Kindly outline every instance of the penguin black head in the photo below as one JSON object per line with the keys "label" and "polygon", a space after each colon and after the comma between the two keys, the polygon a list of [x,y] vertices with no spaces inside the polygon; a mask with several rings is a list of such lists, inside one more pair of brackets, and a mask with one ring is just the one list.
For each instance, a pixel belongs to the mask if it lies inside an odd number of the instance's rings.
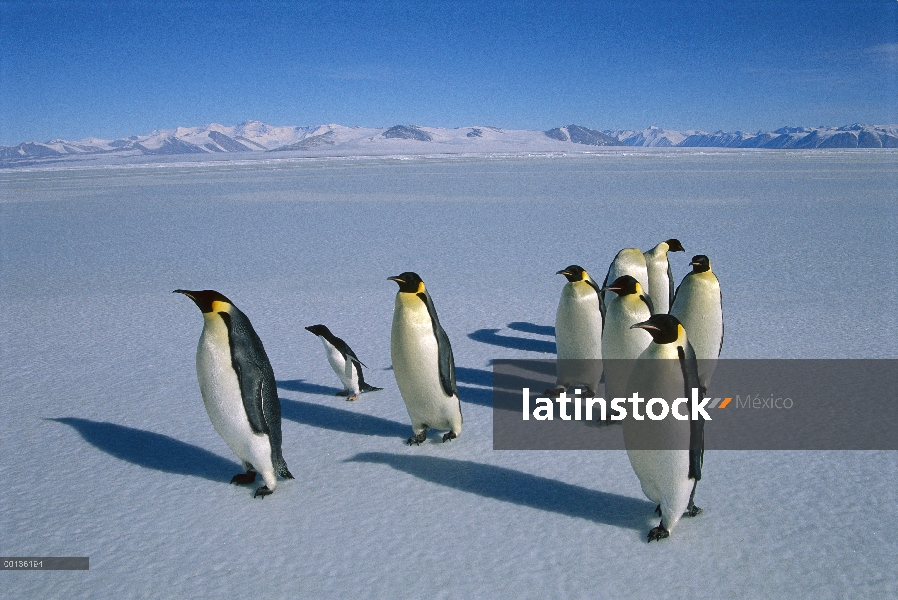
{"label": "penguin black head", "polygon": [[646,321],[632,325],[630,328],[641,328],[649,332],[655,344],[668,344],[676,342],[680,335],[681,324],[677,318],[668,314],[656,314]]}
{"label": "penguin black head", "polygon": [[326,337],[332,334],[326,325],[321,324],[316,324],[318,325],[308,326],[304,328],[317,336],[324,336]]}
{"label": "penguin black head", "polygon": [[693,267],[693,273],[700,273],[709,271],[711,269],[710,262],[709,258],[705,255],[697,255],[692,258],[692,262],[690,263]]}
{"label": "penguin black head", "polygon": [[388,279],[396,282],[399,286],[400,292],[417,294],[424,291],[424,284],[419,275],[413,272],[405,272],[397,276],[388,277]]}
{"label": "penguin black head", "polygon": [[213,312],[213,305],[216,301],[234,305],[229,299],[222,294],[214,290],[202,290],[196,291],[177,289],[172,293],[181,293],[193,300],[203,313],[209,313]]}
{"label": "penguin black head", "polygon": [[620,296],[623,296],[637,293],[638,281],[633,277],[629,275],[626,275],[619,277],[610,285],[602,289],[613,291]]}
{"label": "penguin black head", "polygon": [[585,280],[588,275],[586,271],[581,267],[577,265],[571,265],[555,273],[564,275],[569,282],[576,282]]}
{"label": "penguin black head", "polygon": [[668,252],[686,252],[679,240],[674,238],[672,238],[665,241],[669,247]]}

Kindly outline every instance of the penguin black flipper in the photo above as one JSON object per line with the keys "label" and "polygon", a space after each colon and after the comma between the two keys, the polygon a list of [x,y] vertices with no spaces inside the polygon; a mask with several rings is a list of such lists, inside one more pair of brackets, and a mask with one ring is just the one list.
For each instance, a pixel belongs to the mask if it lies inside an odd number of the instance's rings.
{"label": "penguin black flipper", "polygon": [[[275,387],[272,369],[263,352],[258,352],[261,342],[244,317],[235,310],[233,314],[225,312],[218,312],[227,327],[233,369],[237,375],[244,407],[251,429],[256,434],[270,434],[270,428],[265,417],[265,396],[270,394]],[[265,366],[271,375],[267,377]]]}
{"label": "penguin black flipper", "polygon": [[416,294],[425,304],[431,319],[434,333],[438,346],[438,356],[439,376],[442,387],[447,396],[453,396],[458,394],[456,382],[454,358],[448,336],[440,324],[434,305],[429,295],[425,292],[420,292]]}
{"label": "penguin black flipper", "polygon": [[668,310],[668,314],[671,306],[672,308],[675,295],[673,274],[672,273],[672,268],[668,259],[668,267],[667,271],[668,281],[668,293],[669,297]]}
{"label": "penguin black flipper", "polygon": [[646,305],[650,312],[650,316],[655,314],[655,310],[651,298],[647,294],[643,293],[639,297]]}
{"label": "penguin black flipper", "polygon": [[[606,310],[604,299],[601,289],[596,282],[589,278],[584,281],[593,288],[596,292],[598,297],[600,308],[600,312],[603,318],[603,322],[602,324],[604,330],[604,317]],[[606,279],[607,281],[607,274]]]}
{"label": "penguin black flipper", "polygon": [[[722,351],[723,342],[725,334],[725,322],[721,317],[721,336],[720,345],[718,351],[718,358]],[[720,296],[720,300],[721,312],[722,310],[722,290]]]}
{"label": "penguin black flipper", "polygon": [[[343,356],[344,360],[351,360],[355,363],[359,363],[363,366],[368,367],[364,365],[344,340],[334,337],[332,343],[335,347]],[[359,370],[360,376],[361,374],[361,370]]]}
{"label": "penguin black flipper", "polygon": [[[699,413],[698,419],[690,419],[689,468],[688,477],[697,481],[701,479],[702,473],[704,442],[704,420]],[[681,346],[677,347],[678,354],[684,379],[684,397],[691,397],[693,387],[698,388],[700,396],[704,396],[706,391],[701,385],[699,380],[697,360],[691,344],[687,341],[686,350]]]}
{"label": "penguin black flipper", "polygon": [[605,317],[607,305],[604,299],[605,295],[604,288],[608,287],[608,281],[610,273],[611,267],[610,264],[604,280],[600,289],[599,287],[600,307],[600,311],[602,315],[603,325],[603,331],[604,329]]}

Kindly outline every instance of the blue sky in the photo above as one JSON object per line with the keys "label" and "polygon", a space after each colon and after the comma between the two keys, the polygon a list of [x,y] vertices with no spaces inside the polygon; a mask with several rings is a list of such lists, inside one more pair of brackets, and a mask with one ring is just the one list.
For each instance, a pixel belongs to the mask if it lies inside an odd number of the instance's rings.
{"label": "blue sky", "polygon": [[115,138],[183,125],[236,124],[252,118],[277,125],[343,124],[375,127],[408,124],[450,127],[492,125],[508,128],[543,129],[574,123],[597,129],[663,127],[675,129],[771,130],[786,125],[898,124],[898,0],[870,0],[851,2],[802,1],[660,2],[344,2],[15,2],[0,0],[0,145],[91,136]]}

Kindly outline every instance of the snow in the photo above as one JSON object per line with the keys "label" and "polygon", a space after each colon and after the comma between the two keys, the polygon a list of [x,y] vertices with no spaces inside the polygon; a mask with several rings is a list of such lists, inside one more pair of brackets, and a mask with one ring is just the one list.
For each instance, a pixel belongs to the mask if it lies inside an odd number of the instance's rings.
{"label": "snow", "polygon": [[[675,276],[681,279],[693,254],[708,253],[722,284],[727,333],[724,357],[896,358],[895,186],[898,162],[891,151],[672,151],[628,149],[573,156],[541,155],[254,160],[147,159],[138,164],[19,169],[0,171],[0,396],[0,475],[6,486],[0,518],[1,556],[90,556],[89,572],[4,572],[4,598],[227,597],[256,593],[271,597],[593,598],[598,597],[893,597],[898,593],[895,486],[897,452],[708,452],[696,499],[704,514],[681,522],[669,539],[647,545],[646,533],[657,521],[623,452],[493,452],[489,361],[499,358],[544,358],[563,280],[554,273],[573,262],[601,274],[618,249],[678,237],[688,251],[670,256]],[[198,309],[175,289],[219,289],[250,317],[272,360],[283,405],[284,455],[294,476],[266,500],[252,499],[252,488],[227,485],[239,466],[203,411],[193,359],[202,324]],[[385,278],[407,270],[422,274],[452,343],[465,420],[461,437],[443,445],[435,432],[421,448],[402,444],[412,430],[390,368],[389,341],[395,285]],[[316,338],[303,327],[324,322],[370,367],[365,379],[385,389],[350,403],[333,395],[341,388]]]}

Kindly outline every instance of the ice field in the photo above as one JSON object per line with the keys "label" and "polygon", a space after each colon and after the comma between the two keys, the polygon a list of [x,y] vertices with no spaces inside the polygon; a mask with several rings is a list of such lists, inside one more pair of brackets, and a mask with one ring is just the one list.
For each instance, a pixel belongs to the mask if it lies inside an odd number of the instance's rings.
{"label": "ice field", "polygon": [[[687,252],[670,255],[675,278],[684,277],[692,254],[708,254],[721,283],[726,329],[723,358],[898,358],[898,269],[894,252],[898,227],[898,151],[674,151],[625,149],[585,155],[453,156],[173,162],[0,170],[0,473],[5,486],[0,513],[0,556],[90,556],[90,571],[2,572],[0,596],[11,598],[292,597],[319,598],[543,598],[696,597],[886,598],[898,596],[897,541],[890,528],[898,521],[898,452],[707,452],[696,499],[704,514],[681,522],[668,539],[647,545],[646,534],[658,521],[623,452],[501,451],[492,450],[491,359],[554,357],[552,329],[566,265],[580,264],[600,281],[618,249],[679,238]],[[193,362],[203,322],[198,308],[176,289],[218,289],[250,318],[273,364],[283,411],[283,453],[296,480],[282,481],[273,496],[254,500],[251,488],[227,484],[240,463],[214,431],[202,403]],[[411,425],[390,367],[390,330],[396,285],[386,277],[413,270],[423,277],[454,350],[465,427],[459,438],[444,445],[435,431],[421,447],[405,446]],[[366,380],[385,389],[346,403],[318,339],[303,327],[323,322],[367,364]]]}

